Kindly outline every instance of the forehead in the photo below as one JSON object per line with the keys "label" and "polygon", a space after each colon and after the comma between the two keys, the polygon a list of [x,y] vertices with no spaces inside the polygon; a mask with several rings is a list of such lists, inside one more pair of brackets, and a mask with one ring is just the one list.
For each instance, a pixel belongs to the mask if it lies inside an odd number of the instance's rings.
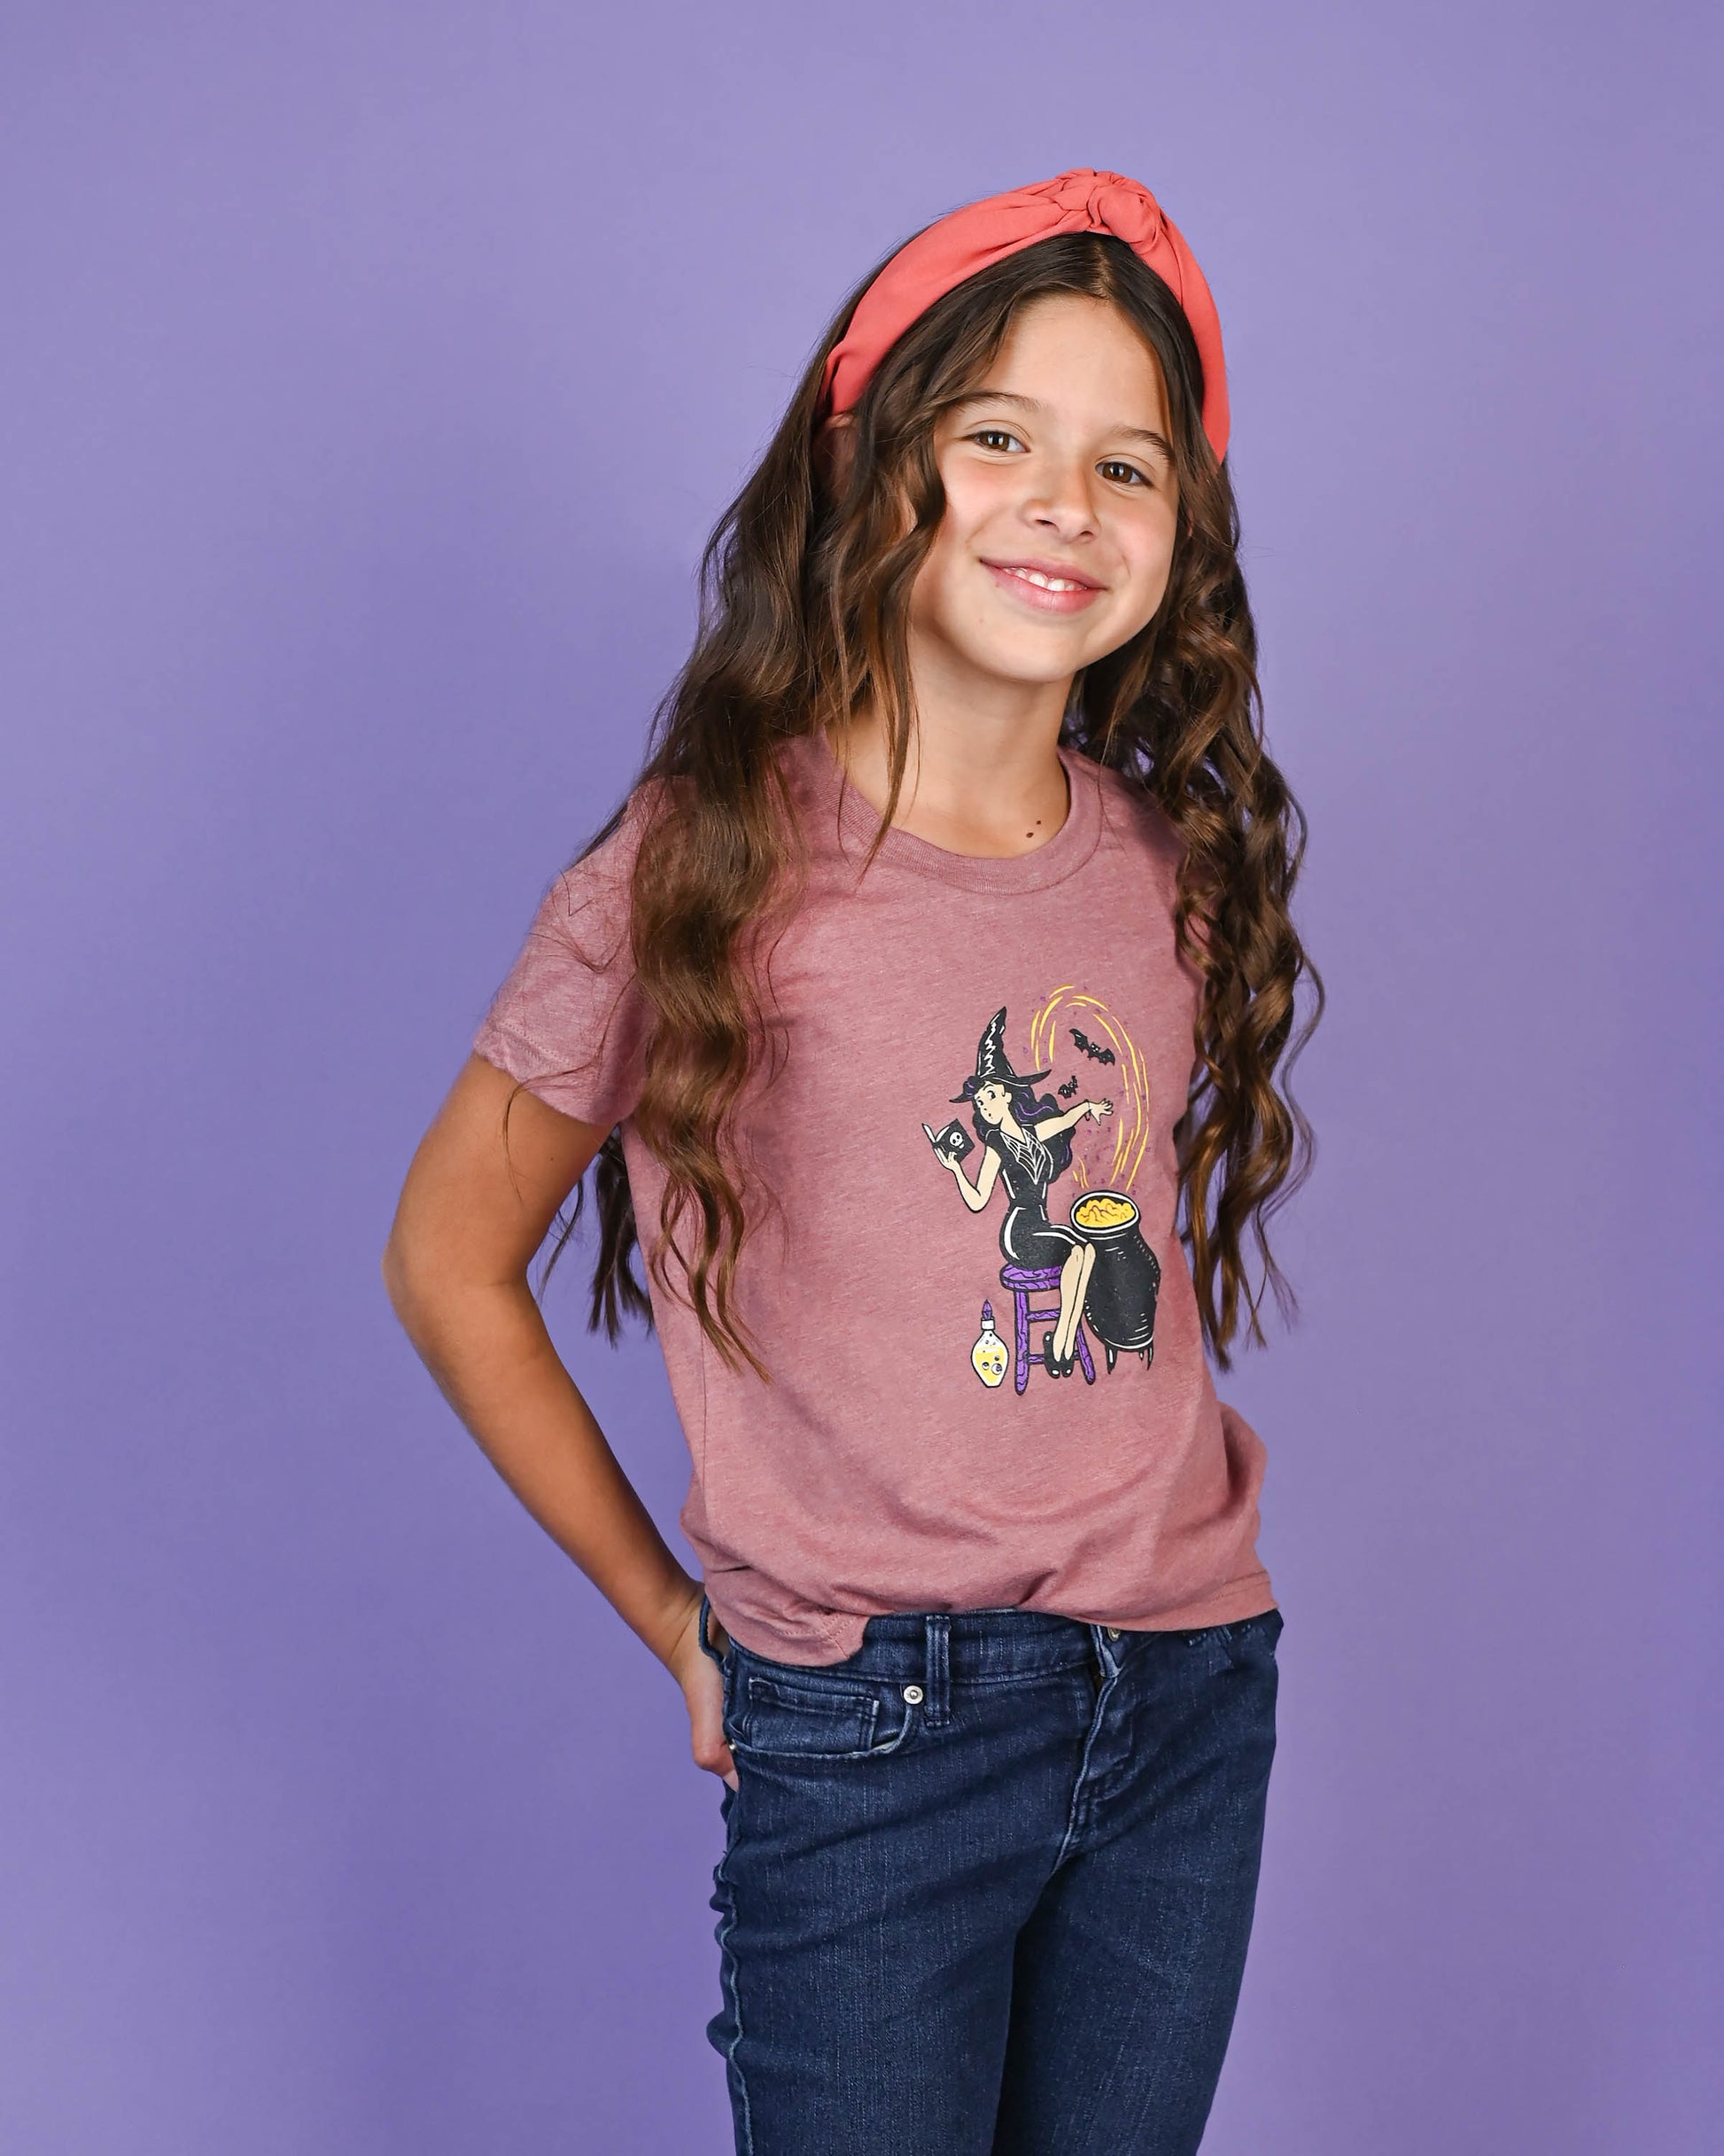
{"label": "forehead", "polygon": [[1027,398],[1044,407],[1096,424],[1138,427],[1166,434],[1170,418],[1161,363],[1144,335],[1111,303],[1083,295],[1060,293],[1028,302],[1016,312],[993,362],[977,385],[977,393],[997,392]]}

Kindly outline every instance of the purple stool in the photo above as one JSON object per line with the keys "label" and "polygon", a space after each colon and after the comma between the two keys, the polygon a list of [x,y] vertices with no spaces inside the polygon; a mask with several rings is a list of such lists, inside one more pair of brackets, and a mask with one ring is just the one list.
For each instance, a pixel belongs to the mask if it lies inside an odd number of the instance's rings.
{"label": "purple stool", "polygon": [[[1001,1268],[999,1282],[1013,1295],[1015,1345],[1014,1386],[1021,1396],[1027,1388],[1030,1362],[1030,1327],[1032,1320],[1058,1319],[1060,1268],[1027,1269],[1007,1265]],[[1087,1383],[1094,1384],[1095,1372],[1080,1315],[1074,1338],[1076,1355]],[[1033,1294],[1052,1291],[1057,1298],[1052,1308],[1033,1309],[1030,1303]]]}

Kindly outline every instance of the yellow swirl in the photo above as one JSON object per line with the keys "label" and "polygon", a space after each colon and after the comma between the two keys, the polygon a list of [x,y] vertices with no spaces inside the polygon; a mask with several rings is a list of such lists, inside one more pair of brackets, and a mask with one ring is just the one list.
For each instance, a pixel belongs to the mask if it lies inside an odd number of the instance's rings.
{"label": "yellow swirl", "polygon": [[[1125,1027],[1101,1000],[1064,984],[1052,991],[1037,1011],[1030,1026],[1030,1055],[1025,1069],[1051,1068],[1065,1055],[1060,1041],[1062,1031],[1073,1024],[1091,1039],[1113,1048],[1116,1061],[1113,1066],[1096,1065],[1068,1042],[1080,1061],[1080,1096],[1112,1099],[1114,1114],[1091,1128],[1111,1130],[1114,1140],[1111,1169],[1103,1187],[1130,1192],[1148,1141],[1150,1103],[1145,1062]],[[1080,1189],[1091,1187],[1083,1161],[1075,1149],[1070,1172]]]}

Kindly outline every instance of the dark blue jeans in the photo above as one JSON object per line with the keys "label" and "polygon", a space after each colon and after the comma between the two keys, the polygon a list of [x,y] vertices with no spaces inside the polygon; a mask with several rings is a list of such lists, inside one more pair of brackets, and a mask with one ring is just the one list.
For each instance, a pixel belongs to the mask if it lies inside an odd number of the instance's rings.
{"label": "dark blue jeans", "polygon": [[703,1598],[699,1634],[724,1673],[725,1726],[740,1786],[721,1798],[726,1847],[714,1873],[723,2004],[706,2032],[726,2062],[739,2156],[1191,2156],[1199,2147],[1231,2033],[1253,1917],[1275,1728],[1279,1611],[1192,1631],[1122,1631],[1020,1608],[874,1616],[854,1656],[815,1669],[769,1660],[735,1643],[717,1656]]}

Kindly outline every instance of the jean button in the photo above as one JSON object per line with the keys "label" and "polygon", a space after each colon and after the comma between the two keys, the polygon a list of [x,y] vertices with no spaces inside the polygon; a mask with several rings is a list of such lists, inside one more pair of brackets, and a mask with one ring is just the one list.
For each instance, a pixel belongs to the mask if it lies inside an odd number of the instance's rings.
{"label": "jean button", "polygon": [[912,1705],[920,1703],[924,1698],[924,1690],[920,1685],[912,1683],[904,1686],[902,1696],[906,1702]]}
{"label": "jean button", "polygon": [[1121,1628],[1114,1627],[1106,1627],[1107,1636],[1110,1638],[1118,1638],[1121,1635]]}

